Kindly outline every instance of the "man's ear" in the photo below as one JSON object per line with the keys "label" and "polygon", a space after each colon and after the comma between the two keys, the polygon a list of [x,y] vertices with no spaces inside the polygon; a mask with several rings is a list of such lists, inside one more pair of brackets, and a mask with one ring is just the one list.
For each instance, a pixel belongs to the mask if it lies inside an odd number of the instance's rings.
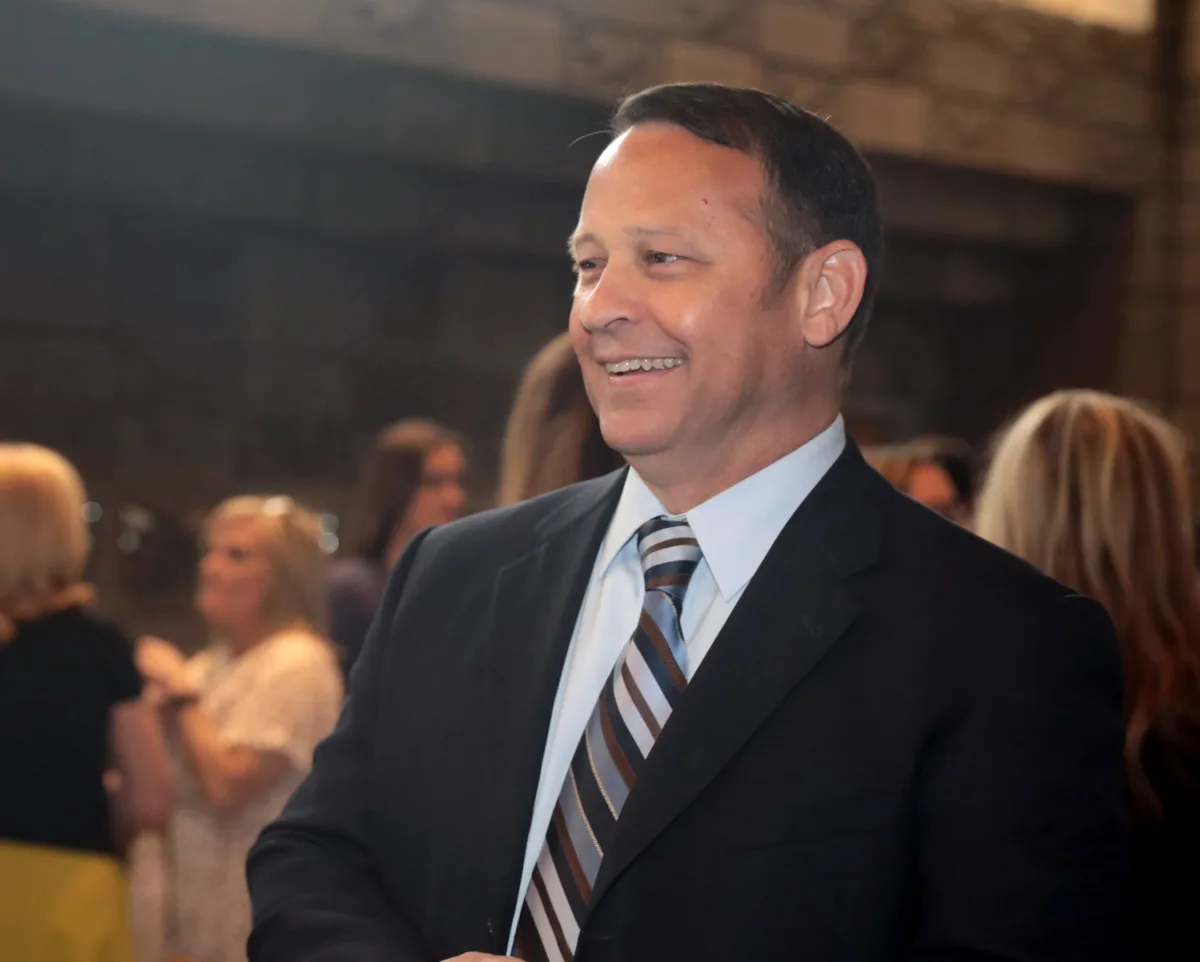
{"label": "man's ear", "polygon": [[801,300],[801,332],[806,344],[815,348],[824,348],[834,343],[842,334],[854,316],[862,299],[867,276],[867,264],[861,249],[850,241],[838,240],[814,251],[805,258],[797,273],[798,286],[795,293]]}

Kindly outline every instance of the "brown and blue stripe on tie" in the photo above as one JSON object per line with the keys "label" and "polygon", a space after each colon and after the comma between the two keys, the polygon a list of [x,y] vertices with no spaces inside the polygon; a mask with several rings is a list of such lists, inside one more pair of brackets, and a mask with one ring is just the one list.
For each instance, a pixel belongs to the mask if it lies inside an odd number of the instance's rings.
{"label": "brown and blue stripe on tie", "polygon": [[517,929],[515,953],[529,962],[568,962],[572,960],[604,852],[615,834],[617,819],[659,735],[687,685],[687,661],[679,619],[686,587],[701,558],[700,546],[686,522],[657,518],[640,527],[637,541],[647,588],[639,622],[601,693],[570,766],[544,844],[532,876]]}

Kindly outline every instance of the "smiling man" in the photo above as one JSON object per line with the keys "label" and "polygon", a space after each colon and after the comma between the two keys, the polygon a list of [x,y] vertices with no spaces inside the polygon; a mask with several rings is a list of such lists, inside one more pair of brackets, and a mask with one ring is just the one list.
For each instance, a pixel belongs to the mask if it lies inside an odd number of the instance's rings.
{"label": "smiling man", "polygon": [[249,948],[253,962],[426,962],[494,956],[588,962],[659,960],[1105,960],[1121,958],[1124,910],[1121,677],[1113,630],[1103,610],[899,495],[865,465],[838,415],[841,393],[870,312],[883,246],[873,178],[855,148],[818,117],[763,93],[712,85],[667,85],[630,97],[617,111],[612,142],[593,169],[571,244],[577,283],[569,325],[606,442],[627,457],[630,470],[432,531],[416,539],[399,563],[355,674],[340,727],[318,751],[312,775],[252,852],[248,868],[257,924]]}

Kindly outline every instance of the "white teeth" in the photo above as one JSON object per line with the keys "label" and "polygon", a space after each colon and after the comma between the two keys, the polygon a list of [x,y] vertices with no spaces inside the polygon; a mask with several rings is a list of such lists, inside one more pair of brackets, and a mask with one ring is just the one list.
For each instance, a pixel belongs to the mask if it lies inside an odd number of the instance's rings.
{"label": "white teeth", "polygon": [[609,374],[622,374],[640,370],[668,370],[680,366],[684,361],[679,358],[663,358],[644,358],[632,359],[604,365],[606,370]]}

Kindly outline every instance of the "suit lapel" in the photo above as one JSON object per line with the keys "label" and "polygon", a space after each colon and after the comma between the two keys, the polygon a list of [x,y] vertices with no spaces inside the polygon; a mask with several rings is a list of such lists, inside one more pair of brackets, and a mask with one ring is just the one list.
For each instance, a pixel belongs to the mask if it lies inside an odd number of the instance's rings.
{"label": "suit lapel", "polygon": [[728,619],[654,747],[647,764],[618,821],[617,834],[600,867],[591,903],[595,906],[618,876],[724,767],[792,689],[809,673],[857,616],[858,604],[843,583],[844,577],[873,563],[878,558],[889,489],[866,465],[851,441],[847,449],[786,525]]}
{"label": "suit lapel", "polygon": [[484,667],[488,792],[479,805],[489,822],[488,838],[489,906],[499,906],[498,917],[489,920],[494,952],[504,949],[513,912],[552,710],[577,617],[599,549],[622,489],[624,471],[581,488],[580,494],[538,525],[538,547],[498,572],[487,629],[490,633]]}

